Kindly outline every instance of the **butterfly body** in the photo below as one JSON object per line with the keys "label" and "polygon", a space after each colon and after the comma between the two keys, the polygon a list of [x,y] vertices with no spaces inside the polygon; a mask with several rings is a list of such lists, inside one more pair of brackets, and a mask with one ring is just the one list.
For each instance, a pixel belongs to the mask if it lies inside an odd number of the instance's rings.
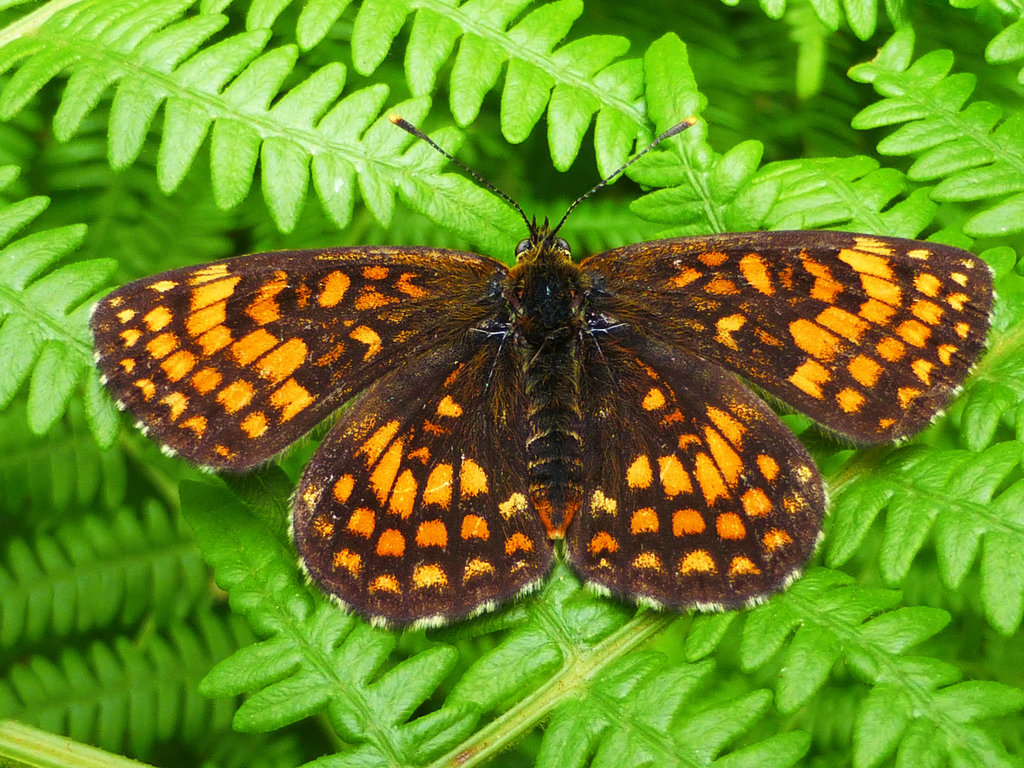
{"label": "butterfly body", "polygon": [[511,314],[510,331],[523,374],[528,410],[529,435],[525,447],[528,463],[530,498],[550,538],[562,538],[582,502],[582,417],[580,405],[580,345],[586,343],[589,329],[586,314],[589,285],[586,276],[572,260],[568,245],[564,240],[549,238],[546,224],[536,235],[519,244],[519,263],[509,273],[505,296]]}

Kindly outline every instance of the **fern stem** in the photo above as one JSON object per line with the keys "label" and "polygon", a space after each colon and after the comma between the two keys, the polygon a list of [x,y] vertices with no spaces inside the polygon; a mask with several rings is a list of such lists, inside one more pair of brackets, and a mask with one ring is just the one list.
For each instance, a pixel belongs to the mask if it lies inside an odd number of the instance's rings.
{"label": "fern stem", "polygon": [[103,750],[14,721],[0,721],[0,760],[3,764],[24,765],[36,768],[139,768],[146,764],[110,753]]}
{"label": "fern stem", "polygon": [[13,41],[29,35],[37,30],[53,16],[66,8],[81,2],[81,0],[53,0],[22,18],[12,23],[0,31],[0,48]]}
{"label": "fern stem", "polygon": [[[431,764],[426,768],[465,768],[484,764],[531,730],[568,697],[576,697],[602,671],[633,650],[656,636],[679,617],[650,611],[642,611],[613,634],[587,652],[577,652],[571,655],[561,670],[552,676],[538,689]],[[562,638],[563,645],[572,641],[568,638]]]}

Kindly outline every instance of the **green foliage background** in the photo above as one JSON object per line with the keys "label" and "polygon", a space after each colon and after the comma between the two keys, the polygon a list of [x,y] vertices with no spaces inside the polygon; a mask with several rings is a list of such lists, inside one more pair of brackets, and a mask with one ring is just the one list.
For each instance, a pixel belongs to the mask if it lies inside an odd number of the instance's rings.
{"label": "green foliage background", "polygon": [[[1018,253],[1024,241],[1024,5],[1014,0],[700,0],[669,2],[478,0],[251,0],[0,0],[0,719],[0,761],[37,765],[119,765],[123,754],[164,766],[439,766],[443,765],[994,766],[1024,766],[1024,310]],[[541,594],[498,613],[442,630],[394,635],[342,614],[302,581],[286,533],[288,497],[316,436],[261,472],[241,479],[204,476],[160,452],[120,418],[96,380],[86,322],[91,302],[115,284],[180,265],[273,248],[366,243],[425,244],[472,248],[507,259],[523,230],[514,213],[385,120],[392,110],[419,124],[533,212],[553,216],[650,136],[691,113],[703,118],[573,215],[563,233],[581,254],[666,233],[826,227],[942,240],[980,252],[996,270],[999,298],[988,352],[948,413],[908,444],[859,452],[818,435],[801,416],[787,417],[818,459],[833,496],[823,545],[807,575],[788,591],[747,612],[702,616],[658,615],[590,595],[562,568]],[[76,740],[54,744],[46,731]]]}

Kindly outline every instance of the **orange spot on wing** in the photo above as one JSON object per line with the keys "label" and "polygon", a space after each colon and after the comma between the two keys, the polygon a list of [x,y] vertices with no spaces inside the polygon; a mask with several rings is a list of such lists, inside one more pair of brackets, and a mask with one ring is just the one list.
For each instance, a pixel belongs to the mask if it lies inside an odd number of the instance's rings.
{"label": "orange spot on wing", "polygon": [[292,338],[272,351],[258,359],[256,368],[260,376],[275,382],[281,381],[289,376],[305,362],[309,348],[301,339]]}
{"label": "orange spot on wing", "polygon": [[604,551],[611,553],[618,551],[619,545],[617,541],[612,535],[605,531],[601,531],[594,535],[588,545],[588,550],[590,554],[595,555]]}
{"label": "orange spot on wing", "polygon": [[716,430],[709,428],[705,428],[705,438],[709,449],[722,476],[729,485],[734,485],[743,470],[743,462],[740,456],[724,438]]}
{"label": "orange spot on wing", "polygon": [[692,484],[688,474],[677,457],[672,453],[671,455],[659,457],[659,478],[662,484],[665,495],[671,497],[684,493],[692,492]]}
{"label": "orange spot on wing", "polygon": [[799,319],[789,323],[789,331],[798,347],[819,360],[831,361],[839,349],[839,338],[815,323],[805,319]]}
{"label": "orange spot on wing", "polygon": [[815,360],[807,360],[799,366],[787,380],[793,385],[807,394],[817,399],[822,399],[823,395],[821,385],[827,382],[830,376],[827,370]]}
{"label": "orange spot on wing", "polygon": [[406,469],[399,476],[393,487],[389,504],[389,512],[398,515],[405,520],[411,515],[417,494],[418,485],[410,469]]}
{"label": "orange spot on wing", "polygon": [[646,455],[639,455],[633,462],[627,470],[626,476],[627,482],[630,488],[646,489],[650,486],[653,479],[652,468]]}
{"label": "orange spot on wing", "polygon": [[162,398],[160,402],[169,406],[170,410],[169,418],[171,422],[176,421],[182,414],[187,407],[188,403],[188,398],[179,392],[172,392]]}
{"label": "orange spot on wing", "polygon": [[182,349],[167,358],[161,363],[161,367],[164,371],[170,381],[174,382],[178,381],[190,372],[196,363],[196,357],[192,353]]}
{"label": "orange spot on wing", "polygon": [[758,253],[749,253],[740,259],[739,265],[741,273],[749,284],[761,293],[767,295],[773,295],[775,291],[771,281],[770,274],[764,261]]}
{"label": "orange spot on wing", "polygon": [[147,343],[146,348],[150,355],[157,360],[161,359],[169,354],[178,347],[178,340],[174,333],[166,332],[154,338]]}
{"label": "orange spot on wing", "polygon": [[387,529],[380,534],[376,548],[376,555],[384,557],[402,557],[405,553],[405,537],[397,529]]}
{"label": "orange spot on wing", "polygon": [[282,411],[279,418],[283,422],[289,420],[314,402],[313,396],[293,378],[290,378],[270,395],[270,404]]}
{"label": "orange spot on wing", "polygon": [[463,580],[464,583],[473,578],[488,574],[494,574],[494,567],[487,560],[477,557],[468,561],[464,569]]}
{"label": "orange spot on wing", "polygon": [[505,549],[506,555],[511,556],[518,551],[532,552],[534,548],[532,541],[520,532],[516,532],[506,538],[505,545]]}
{"label": "orange spot on wing", "polygon": [[160,331],[172,321],[173,315],[167,307],[159,306],[153,309],[144,316],[143,321],[151,332]]}
{"label": "orange spot on wing", "polygon": [[717,569],[714,560],[706,550],[698,549],[690,552],[679,560],[678,571],[683,575],[688,575],[694,573],[714,573]]}
{"label": "orange spot on wing", "polygon": [[[198,437],[202,437],[205,432],[207,425],[207,421],[205,417],[197,415],[191,417],[182,423],[180,427],[191,430]],[[231,458],[231,456],[227,456],[224,458]]]}
{"label": "orange spot on wing", "polygon": [[852,267],[856,271],[865,275],[871,275],[888,280],[894,278],[888,259],[860,250],[848,249],[841,249],[838,254],[838,258]]}
{"label": "orange spot on wing", "polygon": [[863,335],[869,329],[869,324],[863,319],[845,310],[835,306],[825,308],[815,319],[818,324],[846,339],[858,344]]}
{"label": "orange spot on wing", "polygon": [[748,517],[757,517],[766,515],[770,513],[772,509],[771,503],[768,497],[762,489],[758,488],[751,488],[744,493],[741,499],[744,511]]}
{"label": "orange spot on wing", "polygon": [[770,552],[774,552],[778,549],[792,543],[792,537],[785,531],[777,528],[773,528],[766,532],[762,538],[762,543],[765,549]]}
{"label": "orange spot on wing", "polygon": [[763,476],[769,481],[773,481],[778,475],[780,469],[778,463],[770,456],[762,454],[757,457],[757,462]]}
{"label": "orange spot on wing", "polygon": [[878,355],[888,362],[896,362],[902,358],[906,352],[906,348],[904,344],[895,338],[887,337],[882,339],[877,343],[875,348]]}
{"label": "orange spot on wing", "polygon": [[448,582],[447,577],[443,569],[438,564],[424,564],[416,567],[412,576],[413,586],[418,589],[435,588],[444,588],[448,586]]}
{"label": "orange spot on wing", "polygon": [[463,412],[461,406],[452,399],[450,395],[446,395],[439,403],[436,410],[437,414],[444,417],[457,418],[461,416]]}
{"label": "orange spot on wing", "polygon": [[720,538],[727,540],[739,540],[745,538],[746,534],[746,530],[741,518],[736,513],[728,512],[719,515],[716,520],[716,530]]}
{"label": "orange spot on wing", "polygon": [[746,323],[746,318],[742,315],[738,314],[734,314],[720,319],[716,322],[716,333],[715,340],[724,346],[735,351],[739,351],[738,343],[732,336],[733,333],[741,329]]}
{"label": "orange spot on wing", "polygon": [[858,391],[852,388],[845,388],[836,393],[836,400],[841,409],[847,413],[854,413],[859,412],[865,401],[865,397]]}
{"label": "orange spot on wing", "polygon": [[918,347],[923,347],[927,342],[931,334],[931,329],[920,322],[916,320],[906,320],[897,327],[896,332],[904,341],[913,346]]}
{"label": "orange spot on wing", "polygon": [[762,572],[750,559],[744,556],[737,556],[732,559],[729,570],[729,576],[746,575],[757,575]]}
{"label": "orange spot on wing", "polygon": [[367,466],[372,466],[377,460],[384,450],[390,443],[398,431],[400,424],[398,420],[393,420],[388,422],[378,429],[368,438],[363,443],[356,451],[356,455],[364,454],[366,456]]}
{"label": "orange spot on wing", "polygon": [[399,439],[393,442],[376,466],[370,476],[370,484],[375,495],[382,504],[388,497],[401,465],[403,449],[403,441]]}
{"label": "orange spot on wing", "polygon": [[241,279],[239,275],[203,284],[193,290],[190,303],[190,309],[193,313],[209,305],[225,300],[233,295],[236,286]]}
{"label": "orange spot on wing", "polygon": [[335,306],[342,300],[350,285],[350,277],[339,271],[333,271],[328,274],[319,282],[317,300],[321,307],[331,307]]}
{"label": "orange spot on wing", "polygon": [[239,366],[246,366],[278,344],[278,339],[264,329],[259,328],[242,337],[231,346],[230,353]]}
{"label": "orange spot on wing", "polygon": [[477,515],[472,514],[468,514],[463,517],[460,535],[463,540],[468,540],[472,538],[479,539],[485,541],[489,540],[489,529],[485,519]]}
{"label": "orange spot on wing", "polygon": [[361,507],[354,510],[351,514],[347,524],[347,528],[350,532],[363,537],[369,539],[373,532],[375,527],[375,515],[372,509]]}
{"label": "orange spot on wing", "polygon": [[705,530],[706,526],[705,522],[700,512],[694,509],[676,510],[673,514],[673,535],[676,537],[681,537],[685,535],[696,535],[701,533]]}
{"label": "orange spot on wing", "polygon": [[701,277],[701,273],[697,270],[690,267],[683,267],[676,275],[671,278],[669,282],[672,287],[679,289],[683,288]]}
{"label": "orange spot on wing", "polygon": [[386,278],[389,272],[388,268],[380,265],[374,265],[372,266],[364,267],[362,274],[364,278],[371,280],[382,280]]}
{"label": "orange spot on wing", "polygon": [[334,483],[332,491],[335,499],[343,504],[347,502],[354,487],[354,477],[348,473],[338,478],[338,480]]}
{"label": "orange spot on wing", "polygon": [[701,452],[695,456],[695,476],[705,499],[706,504],[710,505],[719,498],[727,498],[728,494],[726,486],[713,460],[707,453]]}
{"label": "orange spot on wing", "polygon": [[232,337],[230,331],[223,325],[218,325],[203,334],[196,339],[196,342],[202,349],[204,356],[210,356],[222,349],[231,343]]}
{"label": "orange spot on wing", "polygon": [[649,507],[645,507],[635,510],[631,517],[630,525],[632,534],[636,534],[648,532],[653,533],[657,533],[659,529],[659,522],[658,517],[654,509]]}
{"label": "orange spot on wing", "polygon": [[353,577],[358,577],[361,570],[362,560],[358,554],[354,553],[347,549],[342,549],[335,553],[333,560],[334,569],[344,569]]}
{"label": "orange spot on wing", "polygon": [[420,523],[417,529],[416,542],[419,547],[446,547],[448,542],[447,526],[440,520],[427,520]]}
{"label": "orange spot on wing", "polygon": [[254,390],[251,384],[242,380],[237,380],[225,386],[217,395],[216,399],[224,408],[229,414],[237,412],[249,404],[254,394]]}
{"label": "orange spot on wing", "polygon": [[416,278],[416,275],[409,273],[403,273],[395,285],[396,289],[400,292],[413,298],[422,298],[427,295],[427,291],[423,288],[411,282]]}
{"label": "orange spot on wing", "polygon": [[659,409],[664,406],[666,401],[663,393],[657,387],[652,387],[648,392],[641,404],[644,410],[650,411]]}
{"label": "orange spot on wing", "polygon": [[487,476],[483,469],[475,462],[470,459],[465,459],[462,463],[460,471],[460,494],[462,498],[467,498],[488,492]]}
{"label": "orange spot on wing", "polygon": [[632,563],[633,568],[648,570],[662,570],[662,564],[659,557],[656,553],[649,551],[639,553],[633,560]]}
{"label": "orange spot on wing", "polygon": [[451,464],[443,463],[434,467],[429,476],[422,497],[423,504],[437,504],[446,510],[450,507],[452,492],[453,468]]}
{"label": "orange spot on wing", "polygon": [[382,350],[382,345],[380,335],[368,327],[362,325],[357,327],[348,335],[354,340],[366,345],[367,349],[362,360],[368,361]]}
{"label": "orange spot on wing", "polygon": [[742,437],[747,428],[729,413],[723,410],[713,407],[707,407],[706,411],[707,415],[719,432],[721,432],[727,440],[735,446],[740,447],[742,442]]}
{"label": "orange spot on wing", "polygon": [[265,414],[261,411],[254,411],[247,416],[240,425],[241,429],[246,433],[249,438],[254,439],[263,435],[269,426]]}
{"label": "orange spot on wing", "polygon": [[401,594],[401,588],[399,582],[393,575],[387,574],[383,574],[375,578],[368,587],[368,591],[372,593],[381,592],[386,592],[394,594]]}
{"label": "orange spot on wing", "polygon": [[875,384],[882,370],[881,366],[870,358],[863,355],[859,355],[848,362],[847,369],[853,378],[859,383],[866,387],[873,387]]}

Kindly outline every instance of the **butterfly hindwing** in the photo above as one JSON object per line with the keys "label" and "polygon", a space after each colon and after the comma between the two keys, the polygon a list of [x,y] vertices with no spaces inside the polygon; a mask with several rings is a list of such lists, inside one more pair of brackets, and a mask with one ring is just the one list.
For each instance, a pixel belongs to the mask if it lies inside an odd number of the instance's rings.
{"label": "butterfly hindwing", "polygon": [[585,495],[582,508],[567,533],[568,558],[587,581],[627,598],[673,608],[736,606],[781,589],[813,553],[824,512],[824,493],[820,475],[802,445],[763,401],[756,397],[732,374],[683,350],[674,349],[625,329],[596,335],[584,351],[586,357],[581,390],[585,445],[595,447],[585,456]]}
{"label": "butterfly hindwing", "polygon": [[604,292],[594,300],[603,310],[639,331],[724,365],[836,432],[860,442],[874,443],[896,439],[921,429],[950,398],[981,351],[988,326],[993,293],[991,271],[981,259],[961,249],[933,243],[829,231],[778,231],[716,235],[647,242],[626,246],[586,259],[580,267],[596,275]]}
{"label": "butterfly hindwing", "polygon": [[436,624],[462,618],[490,608],[539,583],[551,567],[553,552],[544,529],[529,502],[525,451],[527,409],[518,365],[500,341],[475,343],[439,347],[399,368],[368,389],[339,420],[307,466],[294,500],[293,536],[307,573],[328,593],[372,620],[389,625]]}
{"label": "butterfly hindwing", "polygon": [[450,343],[490,311],[484,300],[492,282],[508,272],[504,266],[483,256],[435,249],[382,247],[262,253],[176,270],[129,283],[98,302],[91,319],[98,366],[119,405],[129,410],[155,439],[194,462],[221,469],[242,470],[265,461],[300,437],[345,401],[398,364],[434,346]]}

